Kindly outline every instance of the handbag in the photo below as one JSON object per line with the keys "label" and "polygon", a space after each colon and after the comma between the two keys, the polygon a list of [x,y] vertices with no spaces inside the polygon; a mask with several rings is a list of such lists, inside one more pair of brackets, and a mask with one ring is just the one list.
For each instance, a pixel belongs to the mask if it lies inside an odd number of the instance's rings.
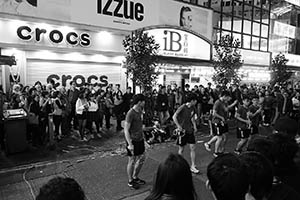
{"label": "handbag", "polygon": [[30,112],[30,110],[32,103],[31,103],[29,107],[28,119],[28,123],[31,124],[39,125],[37,124],[39,124],[39,120],[38,115],[34,114],[36,113]]}

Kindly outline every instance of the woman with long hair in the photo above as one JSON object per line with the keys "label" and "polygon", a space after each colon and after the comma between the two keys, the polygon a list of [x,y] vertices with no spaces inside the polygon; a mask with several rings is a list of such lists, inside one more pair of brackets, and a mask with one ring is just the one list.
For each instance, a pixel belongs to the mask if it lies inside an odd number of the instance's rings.
{"label": "woman with long hair", "polygon": [[188,162],[179,154],[170,154],[164,162],[160,163],[156,175],[154,182],[153,188],[149,196],[144,200],[196,200],[197,198],[193,183],[192,176]]}
{"label": "woman with long hair", "polygon": [[78,98],[76,102],[76,114],[78,119],[79,127],[79,131],[81,138],[82,141],[87,141],[87,139],[85,135],[85,130],[87,118],[88,107],[88,102],[86,97],[83,91],[81,91]]}

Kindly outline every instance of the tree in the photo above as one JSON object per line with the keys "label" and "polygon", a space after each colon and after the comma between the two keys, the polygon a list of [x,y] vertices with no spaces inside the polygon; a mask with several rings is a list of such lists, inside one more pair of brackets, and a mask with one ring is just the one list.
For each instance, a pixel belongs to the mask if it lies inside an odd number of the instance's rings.
{"label": "tree", "polygon": [[215,83],[220,85],[225,86],[230,83],[234,83],[237,84],[241,81],[241,77],[239,76],[238,71],[243,64],[240,52],[238,48],[240,47],[240,41],[236,39],[235,39],[229,35],[224,35],[226,36],[222,36],[218,43],[219,44],[214,45],[214,47],[216,51],[216,55],[215,55],[213,60],[213,64],[215,71],[212,78]]}
{"label": "tree", "polygon": [[140,29],[135,31],[130,35],[127,35],[123,41],[123,45],[125,49],[126,54],[126,58],[125,65],[127,69],[127,74],[132,80],[134,85],[140,86],[142,89],[151,88],[157,78],[158,74],[157,65],[158,59],[157,50],[159,49],[159,45],[155,41],[153,36],[148,36],[148,33],[144,32],[144,30]]}
{"label": "tree", "polygon": [[287,65],[288,59],[286,59],[284,54],[280,53],[279,54],[275,56],[272,60],[272,63],[270,67],[271,72],[271,76],[270,85],[273,86],[277,83],[280,85],[286,84],[285,83],[286,81],[292,77],[293,72],[287,70]]}

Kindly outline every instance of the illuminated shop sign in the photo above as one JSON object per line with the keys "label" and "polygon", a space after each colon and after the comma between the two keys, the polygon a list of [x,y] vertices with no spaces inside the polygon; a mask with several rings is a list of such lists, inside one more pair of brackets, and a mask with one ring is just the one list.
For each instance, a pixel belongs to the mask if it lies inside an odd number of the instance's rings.
{"label": "illuminated shop sign", "polygon": [[29,41],[34,40],[35,42],[39,42],[43,39],[47,39],[56,44],[60,44],[64,42],[68,44],[69,45],[75,46],[80,45],[83,47],[89,47],[91,43],[90,36],[88,33],[80,33],[73,31],[71,31],[65,34],[63,34],[63,32],[58,29],[49,30],[42,28],[38,27],[32,28],[32,27],[28,25],[24,25],[17,28],[17,36],[22,40]]}
{"label": "illuminated shop sign", "polygon": [[192,32],[186,30],[173,28],[166,28],[161,27],[152,29],[146,31],[149,35],[154,36],[155,41],[160,45],[158,52],[158,54],[162,56],[175,57],[186,58],[206,60],[211,60],[211,43],[207,40],[200,36]]}
{"label": "illuminated shop sign", "polygon": [[102,14],[108,16],[113,16],[122,19],[128,19],[132,20],[143,21],[144,17],[144,8],[143,4],[137,2],[137,3],[130,1],[124,0],[126,1],[114,0],[97,0],[97,10],[98,14]]}
{"label": "illuminated shop sign", "polygon": [[47,82],[50,82],[50,80],[54,80],[55,84],[55,87],[61,86],[59,85],[62,84],[62,86],[66,86],[68,80],[72,80],[76,83],[78,87],[84,86],[87,83],[98,83],[100,87],[104,87],[108,85],[108,77],[104,75],[101,76],[91,75],[87,77],[86,77],[82,75],[75,75],[74,77],[70,75],[62,75],[60,78],[60,76],[56,74],[52,74],[47,77]]}

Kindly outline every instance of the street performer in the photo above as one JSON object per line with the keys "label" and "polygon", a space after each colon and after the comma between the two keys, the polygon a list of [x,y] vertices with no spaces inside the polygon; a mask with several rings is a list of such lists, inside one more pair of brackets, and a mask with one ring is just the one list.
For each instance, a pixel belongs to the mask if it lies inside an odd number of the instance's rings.
{"label": "street performer", "polygon": [[143,180],[138,178],[139,173],[142,167],[145,160],[145,148],[143,132],[143,123],[142,116],[145,103],[145,97],[141,94],[136,94],[133,99],[133,106],[128,112],[126,116],[125,123],[124,131],[127,147],[126,146],[128,157],[129,157],[127,166],[128,184],[129,187],[135,189],[139,189],[140,185],[144,185],[146,182]]}
{"label": "street performer", "polygon": [[186,103],[180,106],[174,114],[173,117],[174,123],[176,124],[178,133],[178,138],[176,143],[179,147],[178,153],[181,155],[183,154],[184,148],[188,143],[190,146],[191,166],[190,170],[194,173],[199,173],[199,171],[196,167],[195,161],[196,157],[195,148],[195,137],[194,133],[196,133],[197,129],[195,117],[195,106],[197,103],[197,96],[193,94],[192,94],[188,96]]}

